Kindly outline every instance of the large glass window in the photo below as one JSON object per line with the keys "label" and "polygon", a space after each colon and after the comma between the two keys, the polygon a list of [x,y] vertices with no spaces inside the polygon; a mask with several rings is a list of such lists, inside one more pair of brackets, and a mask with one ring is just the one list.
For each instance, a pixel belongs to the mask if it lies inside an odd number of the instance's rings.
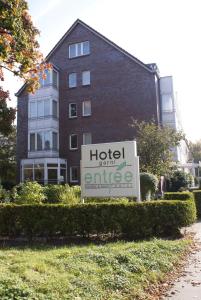
{"label": "large glass window", "polygon": [[37,113],[38,117],[43,117],[44,115],[44,101],[38,101],[37,104]]}
{"label": "large glass window", "polygon": [[90,85],[90,71],[85,71],[83,72],[82,73],[82,85]]}
{"label": "large glass window", "polygon": [[70,103],[69,106],[69,118],[73,118],[77,117],[77,104],[75,103]]}
{"label": "large glass window", "polygon": [[36,150],[35,139],[35,133],[30,133],[30,151],[35,151]]}
{"label": "large glass window", "polygon": [[70,144],[70,149],[73,150],[78,148],[78,138],[77,134],[71,134],[70,137],[70,142],[69,140]]}
{"label": "large glass window", "polygon": [[163,111],[172,112],[173,110],[173,101],[171,95],[162,95],[162,107]]}
{"label": "large glass window", "polygon": [[50,116],[50,100],[45,100],[44,103],[44,116]]}
{"label": "large glass window", "polygon": [[24,166],[24,181],[32,181],[33,179],[33,167],[31,168],[25,168]]}
{"label": "large glass window", "polygon": [[57,106],[57,101],[53,100],[52,103],[52,113],[54,118],[57,118],[57,112],[58,114],[57,109],[58,111]]}
{"label": "large glass window", "polygon": [[91,114],[91,101],[83,101],[82,110],[83,117],[84,116],[90,116]]}
{"label": "large glass window", "polygon": [[52,70],[52,78],[53,76],[52,80],[53,78],[52,82],[53,80],[53,85],[54,87],[58,87],[58,73],[54,70]]}
{"label": "large glass window", "polygon": [[85,41],[83,42],[69,45],[69,58],[72,58],[80,56],[86,55],[90,53],[90,45],[89,41]]}
{"label": "large glass window", "polygon": [[83,133],[83,143],[84,145],[89,144],[93,143],[92,142],[92,137],[91,133]]}
{"label": "large glass window", "polygon": [[34,102],[30,102],[30,108],[29,112],[30,114],[29,113],[30,118],[36,118],[37,116],[37,103],[35,100]]}
{"label": "large glass window", "polygon": [[50,150],[51,146],[50,148],[51,142],[51,135],[49,131],[45,132],[44,133],[44,150]]}
{"label": "large glass window", "polygon": [[52,135],[52,140],[53,150],[57,150],[58,148],[58,134],[55,132],[53,132]]}
{"label": "large glass window", "polygon": [[39,151],[43,150],[43,132],[38,132],[37,135],[37,150]]}
{"label": "large glass window", "polygon": [[73,182],[78,182],[78,167],[76,166],[72,166],[70,169],[70,181]]}
{"label": "large glass window", "polygon": [[[31,151],[35,151],[35,150],[39,151],[48,150],[58,150],[58,134],[57,132],[47,131],[42,131],[40,132],[30,133],[30,145],[29,150]],[[35,139],[36,137],[36,141]]]}
{"label": "large glass window", "polygon": [[56,100],[46,99],[47,100],[31,101],[29,104],[29,117],[31,118],[35,118],[50,117],[51,115],[51,105],[52,107],[52,116],[56,118],[57,118],[57,102]]}
{"label": "large glass window", "polygon": [[77,86],[77,74],[75,73],[70,73],[69,76],[69,88],[73,88]]}
{"label": "large glass window", "polygon": [[34,180],[42,184],[44,183],[44,165],[42,164],[37,164],[35,165],[34,166]]}

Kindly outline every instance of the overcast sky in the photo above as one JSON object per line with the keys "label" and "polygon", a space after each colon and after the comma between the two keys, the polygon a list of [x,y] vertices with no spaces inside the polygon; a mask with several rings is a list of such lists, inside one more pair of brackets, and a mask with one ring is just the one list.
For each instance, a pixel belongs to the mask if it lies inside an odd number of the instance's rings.
{"label": "overcast sky", "polygon": [[[201,76],[200,72],[201,68],[201,33],[200,0],[81,0],[28,0],[30,11],[35,25],[41,32],[39,42],[41,46],[41,50],[44,55],[48,53],[77,18],[80,19],[101,33],[145,63],[157,63],[161,76],[172,75],[174,80],[174,87],[177,94],[184,132],[190,140],[196,140],[201,139],[201,101],[200,88]],[[11,79],[9,75],[7,78],[8,87],[11,92],[12,101],[12,105],[16,105],[14,94],[22,84],[16,79]]]}

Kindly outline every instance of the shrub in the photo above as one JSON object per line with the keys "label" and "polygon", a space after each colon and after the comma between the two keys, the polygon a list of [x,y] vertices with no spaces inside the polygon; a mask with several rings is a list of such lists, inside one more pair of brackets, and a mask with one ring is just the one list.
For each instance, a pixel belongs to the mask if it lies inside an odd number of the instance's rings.
{"label": "shrub", "polygon": [[5,190],[1,184],[0,187],[0,202],[4,203],[5,202],[9,202],[10,195],[9,191]]}
{"label": "shrub", "polygon": [[194,198],[197,212],[197,216],[200,220],[201,216],[201,190],[197,190],[193,191]]}
{"label": "shrub", "polygon": [[190,192],[165,192],[163,198],[166,200],[186,200],[193,199],[193,194]]}
{"label": "shrub", "polygon": [[140,173],[140,180],[141,198],[143,200],[150,200],[152,195],[157,191],[158,185],[158,179],[155,175],[148,173]]}
{"label": "shrub", "polygon": [[75,204],[80,202],[80,197],[78,197],[79,193],[77,188],[73,187],[70,187],[70,186],[66,184],[67,185],[49,185],[44,188],[44,192],[46,196],[46,202],[49,203],[60,203],[71,204]]}
{"label": "shrub", "polygon": [[26,183],[22,183],[15,187],[17,192],[15,195],[15,203],[20,204],[40,204],[45,200],[44,189],[41,185],[36,182],[24,182]]}
{"label": "shrub", "polygon": [[186,226],[194,222],[195,218],[195,207],[192,201],[166,201],[155,201],[140,203],[87,204],[80,204],[71,206],[67,205],[52,205],[48,204],[40,205],[13,205],[15,204],[0,205],[0,236],[25,236],[30,238],[40,236],[50,237],[61,236],[70,236],[96,234],[106,234],[110,233],[123,235],[133,239],[141,239],[156,236],[160,236],[177,233],[182,226]]}
{"label": "shrub", "polygon": [[87,203],[97,203],[95,204],[102,203],[128,203],[129,201],[129,199],[124,197],[125,198],[114,198],[110,197],[112,198],[86,198],[84,202]]}
{"label": "shrub", "polygon": [[180,190],[181,189],[185,190],[186,189],[187,189],[190,184],[192,179],[190,174],[190,177],[189,174],[185,172],[181,171],[175,171],[168,181],[166,182],[168,183],[167,185],[168,191],[172,192],[176,192]]}

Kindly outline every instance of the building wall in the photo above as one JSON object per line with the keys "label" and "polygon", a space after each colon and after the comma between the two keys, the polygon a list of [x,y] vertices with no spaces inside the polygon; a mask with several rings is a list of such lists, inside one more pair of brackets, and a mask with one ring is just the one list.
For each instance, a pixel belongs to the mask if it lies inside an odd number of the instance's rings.
{"label": "building wall", "polygon": [[[59,94],[59,113],[60,157],[68,159],[68,166],[78,166],[80,159],[80,150],[82,142],[82,136],[84,132],[92,132],[92,143],[100,143],[127,140],[131,140],[135,138],[135,131],[128,125],[132,122],[132,118],[139,120],[149,120],[153,118],[158,122],[160,121],[156,84],[155,83],[155,75],[144,68],[91,32],[79,24],[78,24],[65,40],[50,57],[50,61],[58,67],[60,71]],[[72,43],[81,42],[86,40],[90,41],[90,54],[79,58],[68,59],[68,46]],[[82,117],[82,100],[91,100],[92,110],[92,115],[89,117]],[[68,114],[68,104],[72,102],[77,103],[78,111],[78,117],[75,119],[69,119]],[[78,150],[69,150],[69,135],[73,133],[78,134],[78,141],[79,145]],[[69,89],[68,86],[68,74],[76,71],[78,78],[78,87]],[[81,72],[91,70],[91,86],[81,86]]]}

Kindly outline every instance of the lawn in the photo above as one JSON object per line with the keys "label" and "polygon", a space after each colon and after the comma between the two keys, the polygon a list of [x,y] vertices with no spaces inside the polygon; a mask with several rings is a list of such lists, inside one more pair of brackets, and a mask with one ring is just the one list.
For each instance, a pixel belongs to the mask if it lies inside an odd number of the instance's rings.
{"label": "lawn", "polygon": [[155,239],[151,241],[141,242],[122,242],[110,243],[103,245],[92,245],[94,244],[79,246],[73,245],[69,246],[55,247],[42,246],[38,247],[12,248],[0,248],[0,300],[19,300],[23,299],[32,300],[37,300],[92,299],[149,299],[149,295],[146,294],[146,289],[150,283],[155,283],[164,278],[165,274],[171,271],[190,245],[190,240],[159,240]]}

